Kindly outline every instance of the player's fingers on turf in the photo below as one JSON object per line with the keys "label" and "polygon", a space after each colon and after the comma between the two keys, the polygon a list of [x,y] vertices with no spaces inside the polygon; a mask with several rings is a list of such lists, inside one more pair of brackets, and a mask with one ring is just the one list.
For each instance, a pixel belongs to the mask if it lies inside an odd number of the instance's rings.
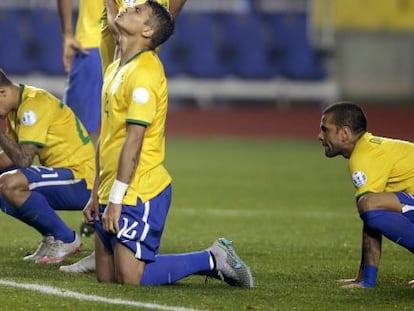
{"label": "player's fingers on turf", "polygon": [[356,280],[354,279],[338,279],[337,281],[336,279],[336,284],[339,285],[343,285],[350,284],[356,282]]}
{"label": "player's fingers on turf", "polygon": [[408,283],[411,288],[414,288],[414,278],[412,281],[411,279]]}
{"label": "player's fingers on turf", "polygon": [[365,288],[364,286],[359,283],[353,282],[355,283],[346,284],[339,287],[344,288],[351,289],[356,288]]}

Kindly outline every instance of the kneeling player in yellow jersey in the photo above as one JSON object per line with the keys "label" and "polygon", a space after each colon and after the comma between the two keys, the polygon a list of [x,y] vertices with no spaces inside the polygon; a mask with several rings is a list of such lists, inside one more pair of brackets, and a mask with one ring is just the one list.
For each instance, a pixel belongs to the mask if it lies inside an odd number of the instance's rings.
{"label": "kneeling player in yellow jersey", "polygon": [[[114,20],[119,11],[123,10],[127,7],[137,4],[141,4],[145,2],[145,0],[94,0],[97,1],[105,1],[105,6],[102,19],[101,32],[100,49],[99,47],[102,64],[102,72],[104,73],[109,64],[115,59],[116,41],[115,39],[119,34],[116,26]],[[92,254],[70,265],[61,266],[59,271],[71,273],[80,273],[95,272],[95,263],[94,252]],[[174,18],[175,19],[187,0],[157,0],[164,8],[168,9]],[[61,5],[61,8],[68,8],[67,2],[73,1],[71,0],[60,1],[65,2],[65,6]],[[89,13],[80,14],[81,17],[90,16],[94,15]],[[83,2],[89,1],[87,6],[90,6],[94,4],[89,2],[93,0],[83,0]],[[81,9],[90,9],[84,5],[79,8]],[[71,11],[70,14],[65,14],[61,13],[61,15],[71,16]],[[81,25],[87,24],[85,21]]]}
{"label": "kneeling player in yellow jersey", "polygon": [[[57,214],[54,210],[81,210],[87,202],[90,195],[94,174],[94,148],[87,132],[70,108],[46,91],[25,85],[13,83],[0,69],[0,118],[6,120],[6,128],[0,130],[0,146],[3,151],[0,155],[0,169],[3,173],[0,177],[0,201],[1,209],[6,213],[33,227],[41,234],[43,238],[37,250],[23,259],[44,263],[59,263],[67,256],[80,250],[80,243],[78,235],[69,228]],[[40,165],[32,165],[35,155],[39,158]]]}
{"label": "kneeling player in yellow jersey", "polygon": [[197,274],[209,274],[221,278],[232,286],[253,287],[253,280],[250,270],[237,255],[230,241],[222,238],[216,241],[209,249],[188,253],[165,255],[158,254],[159,246],[171,200],[171,177],[163,164],[165,153],[165,126],[168,104],[167,82],[163,68],[155,49],[169,38],[174,29],[174,22],[169,12],[157,2],[149,0],[143,4],[128,8],[117,15],[115,21],[119,31],[120,58],[109,66],[104,77],[101,134],[97,150],[97,167],[94,185],[90,199],[84,210],[86,221],[95,221],[96,236],[95,243],[97,279],[101,282],[141,285],[160,285],[174,283],[190,275]]}
{"label": "kneeling player in yellow jersey", "polygon": [[349,173],[356,190],[356,202],[360,217],[363,222],[362,245],[362,256],[359,270],[355,278],[338,280],[338,285],[349,288],[370,288],[376,285],[377,274],[381,253],[382,235],[414,253],[414,144],[406,141],[374,136],[367,131],[367,120],[362,108],[350,102],[341,102],[329,106],[323,111],[320,126],[321,130],[318,136],[324,148],[326,157],[333,157],[341,155],[349,160]]}

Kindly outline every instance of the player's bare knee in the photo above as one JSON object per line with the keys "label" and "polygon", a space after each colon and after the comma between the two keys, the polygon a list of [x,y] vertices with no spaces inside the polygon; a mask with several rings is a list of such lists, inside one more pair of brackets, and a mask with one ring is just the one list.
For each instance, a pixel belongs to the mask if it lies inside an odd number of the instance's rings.
{"label": "player's bare knee", "polygon": [[15,196],[15,192],[19,189],[18,184],[16,181],[15,175],[2,175],[0,178],[0,190],[1,194],[6,200],[10,200]]}
{"label": "player's bare knee", "polygon": [[358,201],[357,205],[359,213],[363,213],[368,211],[371,210],[378,209],[375,198],[374,197],[370,195],[366,195],[366,196],[361,197]]}

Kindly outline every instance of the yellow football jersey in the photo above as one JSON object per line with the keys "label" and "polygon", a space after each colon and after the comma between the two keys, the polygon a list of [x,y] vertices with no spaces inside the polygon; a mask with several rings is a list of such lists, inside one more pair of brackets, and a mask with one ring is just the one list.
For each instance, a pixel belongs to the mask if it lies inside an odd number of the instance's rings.
{"label": "yellow football jersey", "polygon": [[75,178],[83,178],[87,180],[88,190],[92,188],[95,166],[95,153],[93,144],[87,132],[70,108],[58,99],[46,91],[41,89],[25,85],[20,85],[20,97],[17,112],[8,114],[7,121],[7,130],[9,137],[13,137],[21,144],[33,144],[39,146],[38,155],[40,164],[48,167],[63,168],[68,168],[73,171]]}
{"label": "yellow football jersey", "polygon": [[[108,66],[108,65],[112,63],[114,59],[115,48],[115,44],[113,36],[109,29],[107,21],[107,14],[105,9],[102,18],[101,39],[100,46],[100,50],[102,65],[102,71],[104,74]],[[128,6],[132,6],[138,4],[144,3],[146,0],[114,0],[117,5],[118,10],[123,10]],[[160,0],[156,1],[163,5],[167,9],[169,9],[169,5],[170,1],[168,0]]]}
{"label": "yellow football jersey", "polygon": [[80,0],[79,3],[78,15],[76,27],[75,37],[81,44],[85,48],[95,48],[99,47],[100,42],[101,30],[101,25],[102,13],[104,10],[104,0]]}
{"label": "yellow football jersey", "polygon": [[144,203],[158,194],[171,182],[171,177],[163,165],[165,154],[165,126],[168,102],[167,83],[163,67],[155,51],[145,50],[136,55],[121,67],[118,59],[108,67],[104,80],[102,95],[102,122],[99,151],[100,155],[100,182],[98,194],[100,203],[107,204],[110,190],[116,177],[120,152],[127,134],[126,129],[127,123],[139,124],[147,127],[139,160],[138,166],[132,178],[122,204],[136,205],[138,196]]}
{"label": "yellow football jersey", "polygon": [[349,160],[349,169],[356,192],[357,197],[364,193],[371,192],[390,192],[405,191],[412,194],[414,193],[414,167],[413,163],[414,155],[414,144],[406,141],[374,136],[370,133],[365,133],[357,143],[353,151]]}

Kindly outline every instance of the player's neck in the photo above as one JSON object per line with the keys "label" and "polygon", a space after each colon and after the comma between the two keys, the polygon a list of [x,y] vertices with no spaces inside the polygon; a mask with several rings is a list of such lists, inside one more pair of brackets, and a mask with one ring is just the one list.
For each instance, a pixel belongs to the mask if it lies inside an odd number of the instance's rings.
{"label": "player's neck", "polygon": [[131,42],[130,43],[126,37],[125,39],[121,40],[120,44],[121,56],[120,63],[123,65],[136,55],[143,51],[148,50],[148,46],[144,40],[135,40]]}

